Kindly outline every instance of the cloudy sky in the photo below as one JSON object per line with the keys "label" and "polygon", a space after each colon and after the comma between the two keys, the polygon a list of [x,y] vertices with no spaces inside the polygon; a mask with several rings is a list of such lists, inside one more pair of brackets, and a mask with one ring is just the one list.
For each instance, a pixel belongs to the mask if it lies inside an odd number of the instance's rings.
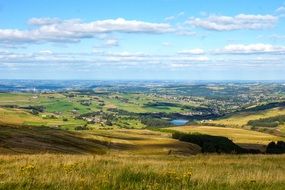
{"label": "cloudy sky", "polygon": [[157,79],[180,80],[285,80],[285,1],[277,0],[241,0],[237,1],[221,0],[217,1],[207,0],[84,0],[0,0],[0,79],[7,79]]}

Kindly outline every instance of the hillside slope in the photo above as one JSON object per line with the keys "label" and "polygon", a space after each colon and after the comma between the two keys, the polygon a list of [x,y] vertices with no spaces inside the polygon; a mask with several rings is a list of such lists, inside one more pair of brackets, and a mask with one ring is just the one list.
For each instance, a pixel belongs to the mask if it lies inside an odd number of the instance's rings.
{"label": "hillside slope", "polygon": [[184,154],[196,154],[200,152],[200,147],[194,144],[181,142],[177,140],[172,139],[169,134],[157,132],[153,132],[148,130],[121,129],[113,130],[69,131],[54,128],[44,127],[28,127],[9,125],[0,125],[0,154],[35,153],[59,153],[82,154],[100,154],[115,151],[130,153],[134,154],[151,155]]}
{"label": "hillside slope", "polygon": [[83,136],[78,133],[65,131],[53,128],[41,127],[20,127],[9,125],[0,125],[0,153],[43,153],[47,152],[54,153],[77,153],[81,154],[90,153],[104,153],[105,146],[102,142],[83,138]]}

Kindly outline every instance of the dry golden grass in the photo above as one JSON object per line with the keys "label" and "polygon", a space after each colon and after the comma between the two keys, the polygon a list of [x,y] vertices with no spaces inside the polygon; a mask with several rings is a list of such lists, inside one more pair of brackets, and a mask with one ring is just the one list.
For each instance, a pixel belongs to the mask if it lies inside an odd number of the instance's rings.
{"label": "dry golden grass", "polygon": [[274,156],[260,155],[245,155],[241,156],[229,155],[202,155],[186,157],[168,156],[148,156],[112,153],[107,155],[92,155],[88,156],[72,155],[50,155],[52,154],[34,155],[0,156],[0,176],[1,178],[0,189],[102,189],[113,189],[117,190],[122,189],[126,190],[147,189],[253,189],[268,189],[281,190],[285,185],[285,155]]}
{"label": "dry golden grass", "polygon": [[187,155],[200,153],[200,147],[196,145],[179,141],[171,138],[169,134],[158,132],[154,132],[147,130],[117,129],[111,130],[97,130],[77,132],[66,131],[54,128],[42,127],[28,127],[0,125],[0,149],[0,153],[5,154],[10,153],[14,154],[25,153],[44,153],[48,152],[55,153],[55,152],[62,153],[78,153],[82,154],[89,153],[96,153],[110,151],[119,151],[132,154],[149,155],[157,155],[180,154]]}
{"label": "dry golden grass", "polygon": [[94,139],[106,142],[108,142],[112,148],[116,148],[122,151],[127,152],[132,154],[155,155],[180,154],[196,154],[200,152],[200,147],[194,144],[187,143],[176,140],[171,138],[170,134],[166,133],[156,132],[148,130],[138,129],[114,129],[112,130],[95,130],[84,132],[85,136],[91,139]]}
{"label": "dry golden grass", "polygon": [[33,154],[38,153],[61,153],[76,154],[105,153],[106,147],[104,142],[86,139],[84,135],[80,133],[72,132],[53,128],[43,127],[29,127],[0,125],[0,154],[18,154],[29,153]]}
{"label": "dry golden grass", "polygon": [[228,126],[233,127],[241,127],[247,125],[248,121],[252,120],[256,120],[258,119],[272,117],[280,115],[285,115],[285,109],[283,108],[275,108],[266,111],[262,111],[251,113],[253,112],[247,112],[235,114],[229,117],[217,120],[206,122],[209,123]]}
{"label": "dry golden grass", "polygon": [[[2,126],[0,136],[5,137],[7,146],[7,138],[24,139],[22,148],[29,143],[36,144],[44,148],[49,141],[48,146],[64,149],[67,151],[73,147],[76,153],[62,154],[35,154],[31,155],[21,154],[8,155],[1,150],[0,161],[0,189],[76,189],[106,189],[123,190],[164,189],[237,189],[268,189],[281,190],[285,184],[285,155],[194,155],[188,155],[198,153],[200,149],[195,145],[178,141],[170,138],[170,134],[145,130],[123,129],[86,131],[76,134],[67,134],[63,131],[54,131],[50,129],[38,128],[37,132],[32,128],[19,128],[13,131],[19,136],[15,136],[11,129],[6,132]],[[37,140],[44,139],[44,143],[30,142],[31,138]],[[87,148],[93,151],[88,152]],[[23,130],[22,134],[18,130]]]}

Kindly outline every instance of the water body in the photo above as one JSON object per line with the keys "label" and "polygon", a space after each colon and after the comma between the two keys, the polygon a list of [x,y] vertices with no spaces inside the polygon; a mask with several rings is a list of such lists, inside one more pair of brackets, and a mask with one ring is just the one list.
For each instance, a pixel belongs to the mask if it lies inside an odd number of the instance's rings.
{"label": "water body", "polygon": [[185,125],[189,120],[181,119],[173,119],[175,120],[171,120],[170,123],[177,126]]}

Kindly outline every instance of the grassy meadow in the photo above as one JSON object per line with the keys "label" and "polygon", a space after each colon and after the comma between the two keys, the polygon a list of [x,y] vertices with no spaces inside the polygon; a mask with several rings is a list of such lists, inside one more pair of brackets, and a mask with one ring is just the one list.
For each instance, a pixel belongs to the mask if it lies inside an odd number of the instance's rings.
{"label": "grassy meadow", "polygon": [[156,189],[254,189],[264,189],[281,190],[285,183],[285,155],[232,155],[200,154],[200,147],[194,144],[179,141],[171,138],[169,133],[139,129],[128,129],[96,130],[75,132],[45,127],[27,127],[1,126],[0,131],[1,140],[0,159],[0,189],[96,189],[127,189],[131,190]]}
{"label": "grassy meadow", "polygon": [[0,133],[1,141],[0,154],[23,154],[28,153],[32,154],[47,153],[60,153],[83,154],[100,154],[112,151],[117,151],[131,154],[144,155],[168,155],[169,153],[176,154],[191,155],[200,153],[200,147],[194,144],[187,143],[172,139],[170,134],[166,133],[156,132],[148,130],[123,129],[101,130],[91,130],[79,132],[75,131],[68,131],[56,128],[42,127],[26,127],[4,126],[0,126]]}
{"label": "grassy meadow", "polygon": [[4,155],[0,156],[0,176],[1,178],[0,189],[61,189],[112,189],[116,190],[120,189],[124,190],[145,189],[208,189],[263,189],[282,190],[285,185],[285,156],[259,155],[206,155],[190,156],[186,157],[182,156],[158,156],[156,155],[148,156],[114,153],[103,155],[66,155],[50,154],[28,155]]}

